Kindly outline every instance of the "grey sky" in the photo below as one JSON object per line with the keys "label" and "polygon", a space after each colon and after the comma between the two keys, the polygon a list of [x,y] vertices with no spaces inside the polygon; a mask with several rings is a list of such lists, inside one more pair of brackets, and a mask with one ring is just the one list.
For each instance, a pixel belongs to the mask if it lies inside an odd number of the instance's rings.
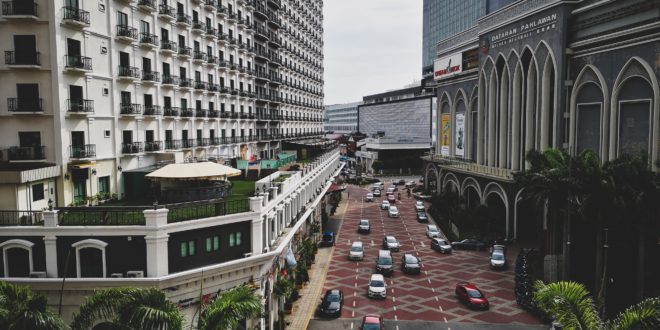
{"label": "grey sky", "polygon": [[422,0],[325,0],[324,5],[325,104],[333,104],[360,101],[364,95],[374,94],[401,87],[421,78],[422,36]]}

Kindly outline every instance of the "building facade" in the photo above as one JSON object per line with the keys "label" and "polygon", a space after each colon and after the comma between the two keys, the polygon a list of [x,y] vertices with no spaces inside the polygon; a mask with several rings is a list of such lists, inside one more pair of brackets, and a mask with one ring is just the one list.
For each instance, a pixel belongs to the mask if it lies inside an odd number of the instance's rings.
{"label": "building facade", "polygon": [[358,108],[363,102],[353,102],[355,103],[339,104],[325,106],[324,119],[324,130],[327,132],[331,131],[338,134],[347,134],[357,132],[358,126]]}
{"label": "building facade", "polygon": [[322,133],[323,78],[322,1],[252,0],[207,1],[197,0],[118,0],[95,2],[75,0],[3,1],[1,24],[4,34],[0,39],[5,52],[5,61],[0,70],[0,78],[5,82],[2,97],[8,101],[0,105],[0,128],[3,143],[0,167],[0,189],[3,194],[2,209],[42,210],[50,199],[60,206],[81,204],[93,195],[100,199],[125,196],[125,182],[122,171],[134,171],[164,162],[209,159],[221,161],[273,158],[281,150],[281,140],[306,138]]}
{"label": "building facade", "polygon": [[[656,162],[660,155],[660,71],[657,66],[658,40],[654,37],[659,30],[657,23],[660,6],[656,1],[545,1],[527,0],[517,2],[481,18],[476,26],[440,42],[433,75],[437,85],[439,142],[432,155],[426,156],[426,183],[430,190],[456,192],[470,204],[488,206],[494,230],[502,237],[541,242],[547,279],[570,278],[586,283],[589,288],[599,288],[603,257],[600,249],[593,250],[601,236],[601,228],[582,229],[595,234],[578,242],[571,242],[572,259],[567,260],[566,238],[560,234],[567,223],[549,224],[525,198],[525,192],[514,183],[513,175],[529,168],[524,156],[531,150],[565,149],[574,155],[591,148],[603,162],[628,154],[646,153],[654,172],[658,170]],[[651,230],[648,235],[634,238],[645,253],[630,253],[631,258],[617,258],[617,270],[636,268],[637,272],[611,271],[611,283],[637,283],[628,293],[621,285],[609,284],[608,289],[619,298],[608,302],[608,310],[617,310],[644,296],[657,296],[659,289],[651,279],[660,272],[652,260],[660,256],[657,231]],[[620,228],[621,235],[632,226],[623,221]],[[563,243],[553,246],[551,242],[563,239]],[[621,241],[610,245],[623,246]]]}

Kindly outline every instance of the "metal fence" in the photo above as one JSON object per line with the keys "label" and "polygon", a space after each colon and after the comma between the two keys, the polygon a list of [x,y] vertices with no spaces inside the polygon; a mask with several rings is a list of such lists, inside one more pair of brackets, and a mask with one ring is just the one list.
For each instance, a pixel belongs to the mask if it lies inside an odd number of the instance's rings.
{"label": "metal fence", "polygon": [[225,200],[219,199],[215,200],[199,201],[187,203],[170,204],[163,206],[169,210],[168,217],[168,223],[174,223],[191,220],[241,213],[250,211],[249,199]]}
{"label": "metal fence", "polygon": [[32,226],[36,225],[39,226],[43,225],[43,216],[42,211],[29,211],[7,210],[2,210],[0,213],[0,226]]}
{"label": "metal fence", "polygon": [[145,225],[144,210],[150,208],[146,206],[138,207],[125,207],[74,207],[58,208],[59,226],[109,226],[132,225]]}

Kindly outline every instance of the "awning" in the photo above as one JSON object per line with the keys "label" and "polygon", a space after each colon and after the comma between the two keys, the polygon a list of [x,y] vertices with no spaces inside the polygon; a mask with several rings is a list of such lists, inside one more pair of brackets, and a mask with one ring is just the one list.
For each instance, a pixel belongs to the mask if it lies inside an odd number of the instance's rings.
{"label": "awning", "polygon": [[330,187],[327,191],[326,194],[331,193],[344,191],[347,188],[344,186],[340,186],[334,183],[332,183]]}
{"label": "awning", "polygon": [[196,163],[189,163],[173,164],[167,165],[145,176],[148,178],[158,180],[189,180],[212,179],[225,179],[228,177],[238,176],[242,173],[240,170],[227,166],[211,162],[200,162]]}
{"label": "awning", "polygon": [[71,164],[69,165],[69,169],[84,169],[93,167],[97,165],[96,163],[83,163],[79,164]]}

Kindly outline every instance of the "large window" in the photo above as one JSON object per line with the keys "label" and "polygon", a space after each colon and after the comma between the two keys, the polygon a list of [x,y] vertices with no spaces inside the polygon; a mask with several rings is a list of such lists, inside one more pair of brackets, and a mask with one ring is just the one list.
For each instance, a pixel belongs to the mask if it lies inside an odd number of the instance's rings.
{"label": "large window", "polygon": [[181,242],[180,246],[180,250],[181,256],[182,257],[194,256],[196,253],[196,245],[194,240],[190,240],[192,241],[187,241]]}
{"label": "large window", "polygon": [[230,247],[236,247],[241,246],[242,242],[242,234],[241,232],[237,232],[235,233],[231,233],[230,236]]}
{"label": "large window", "polygon": [[38,183],[40,184],[36,184],[32,185],[32,201],[38,201],[43,200],[45,197],[44,190],[44,184],[42,183]]}
{"label": "large window", "polygon": [[110,191],[110,177],[108,176],[98,177],[98,193],[104,196],[108,195]]}
{"label": "large window", "polygon": [[206,240],[206,252],[215,252],[219,251],[219,236],[214,236],[212,237],[207,237]]}

